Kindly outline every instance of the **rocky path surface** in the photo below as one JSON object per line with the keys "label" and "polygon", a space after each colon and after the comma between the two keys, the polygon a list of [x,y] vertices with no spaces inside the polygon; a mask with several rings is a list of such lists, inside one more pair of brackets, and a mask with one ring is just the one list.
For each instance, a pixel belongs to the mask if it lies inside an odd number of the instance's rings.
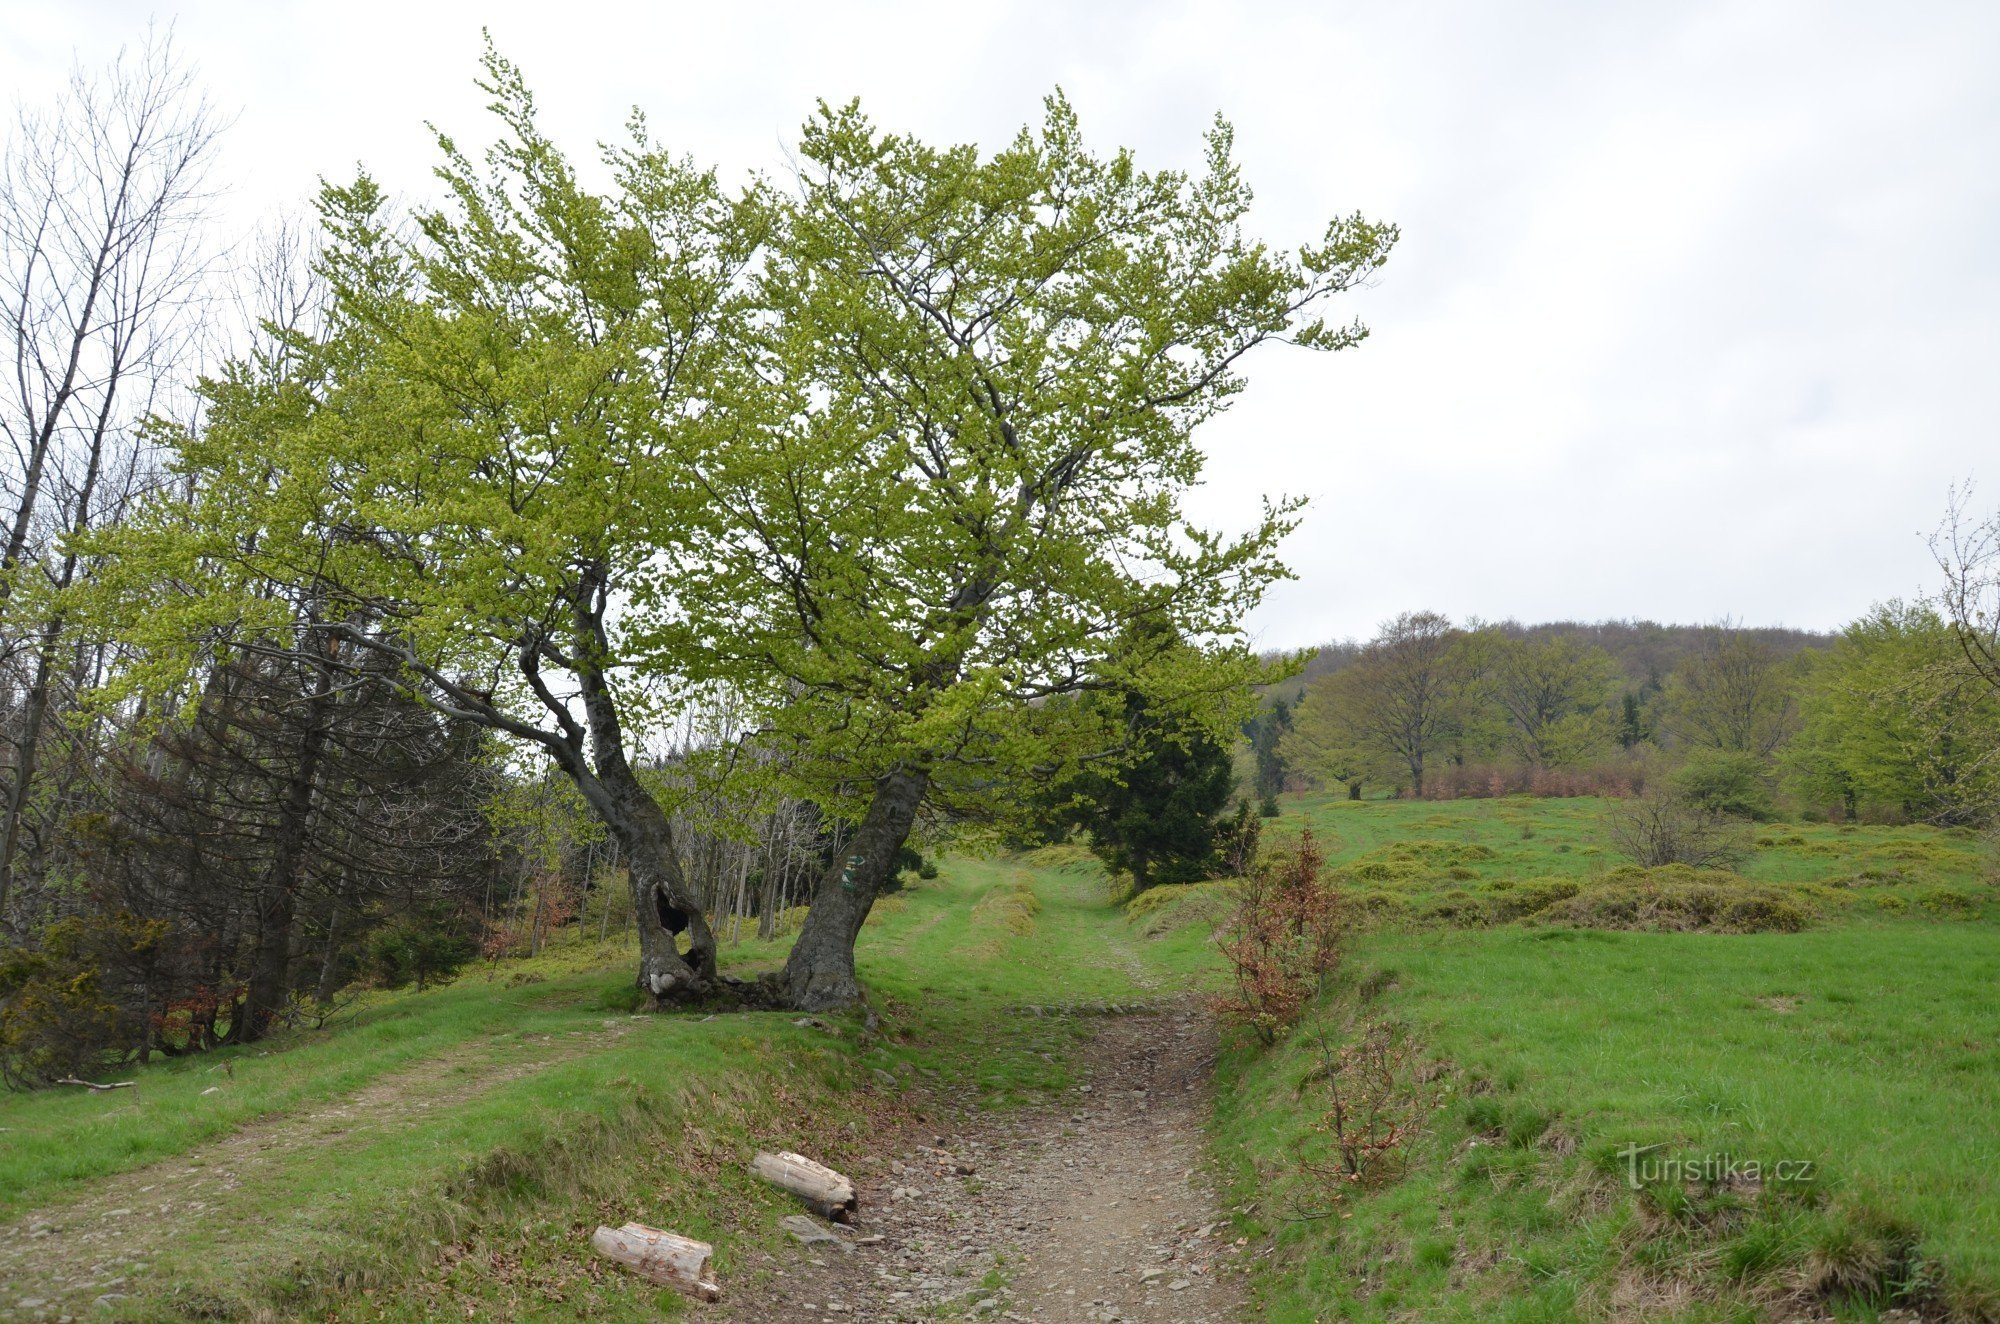
{"label": "rocky path surface", "polygon": [[1246,1296],[1236,1270],[1244,1253],[1207,1183],[1203,1131],[1214,1059],[1214,1029],[1205,1013],[1186,1003],[1098,1020],[1090,1077],[1060,1108],[996,1114],[959,1110],[950,1133],[909,1138],[898,1157],[874,1174],[856,1174],[863,1208],[853,1229],[832,1229],[802,1217],[790,1221],[805,1241],[736,1267],[724,1302],[698,1312],[704,1321],[754,1324],[804,1320],[916,1321],[958,1317],[1060,1324],[1217,1324],[1246,1318]]}

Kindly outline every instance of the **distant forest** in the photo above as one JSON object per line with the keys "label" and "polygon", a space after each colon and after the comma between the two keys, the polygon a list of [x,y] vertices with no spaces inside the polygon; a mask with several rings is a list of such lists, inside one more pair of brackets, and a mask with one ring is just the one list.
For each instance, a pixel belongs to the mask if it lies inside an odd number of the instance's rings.
{"label": "distant forest", "polygon": [[[1648,620],[1557,621],[1527,624],[1511,620],[1477,625],[1508,639],[1535,641],[1564,637],[1603,649],[1617,663],[1635,692],[1660,691],[1669,675],[1694,651],[1711,626],[1661,623]],[[1350,639],[1318,645],[1300,673],[1267,690],[1267,699],[1295,701],[1313,679],[1342,670],[1359,656],[1366,644]],[[1766,647],[1781,659],[1808,649],[1829,647],[1838,636],[1834,633],[1777,627],[1735,627],[1737,635]],[[1269,651],[1266,660],[1276,660],[1281,654]]]}

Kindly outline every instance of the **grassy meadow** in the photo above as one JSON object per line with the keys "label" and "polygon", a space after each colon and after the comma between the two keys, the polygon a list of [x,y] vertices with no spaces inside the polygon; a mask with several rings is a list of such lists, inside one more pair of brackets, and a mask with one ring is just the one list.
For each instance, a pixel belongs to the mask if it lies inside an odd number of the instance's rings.
{"label": "grassy meadow", "polygon": [[[1578,922],[1623,914],[1586,903],[1645,883],[1606,849],[1600,801],[1353,802],[1305,796],[1287,803],[1277,836],[1311,827],[1368,923],[1316,1018],[1272,1052],[1239,1044],[1225,1065],[1216,1139],[1252,1225],[1275,1238],[1261,1282],[1269,1320],[1473,1320],[1873,1318],[1899,1303],[1940,1318],[2000,1318],[2000,945],[1990,868],[1981,842],[1962,832],[1841,825],[1763,825],[1739,878],[1666,879],[1662,886],[1766,891],[1791,904],[1797,931],[1730,932],[1625,930]],[[1329,1152],[1322,1060],[1372,1027],[1402,1043],[1398,1087],[1421,1117],[1416,1140],[1359,1184],[1312,1171]],[[1552,903],[1559,918],[1521,913],[1524,894]]]}

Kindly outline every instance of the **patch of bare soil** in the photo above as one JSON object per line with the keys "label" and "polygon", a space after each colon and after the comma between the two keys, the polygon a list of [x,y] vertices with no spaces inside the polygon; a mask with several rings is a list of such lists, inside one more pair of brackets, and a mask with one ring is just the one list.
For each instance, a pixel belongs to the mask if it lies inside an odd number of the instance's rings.
{"label": "patch of bare soil", "polygon": [[953,1108],[948,1133],[904,1138],[898,1155],[872,1172],[854,1172],[862,1207],[851,1230],[812,1224],[811,1241],[737,1265],[722,1302],[697,1312],[710,1324],[813,1320],[912,1321],[956,1317],[1063,1324],[1217,1324],[1245,1318],[1247,1297],[1236,1271],[1242,1255],[1207,1183],[1203,1133],[1215,1052],[1214,1028],[1205,1012],[1187,1003],[1099,1020],[1090,1077],[1061,1108],[997,1114]]}

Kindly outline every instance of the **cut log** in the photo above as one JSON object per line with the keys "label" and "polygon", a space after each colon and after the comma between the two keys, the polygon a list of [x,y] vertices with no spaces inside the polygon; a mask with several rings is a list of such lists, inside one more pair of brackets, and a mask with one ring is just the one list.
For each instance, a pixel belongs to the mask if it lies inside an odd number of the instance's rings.
{"label": "cut log", "polygon": [[720,1300],[720,1287],[708,1279],[709,1263],[713,1250],[711,1244],[630,1222],[617,1230],[601,1225],[592,1236],[593,1249],[655,1283],[674,1288],[706,1303]]}
{"label": "cut log", "polygon": [[754,1175],[796,1196],[813,1212],[833,1222],[848,1223],[858,1206],[858,1200],[852,1183],[847,1177],[813,1160],[791,1152],[759,1152],[749,1166]]}

